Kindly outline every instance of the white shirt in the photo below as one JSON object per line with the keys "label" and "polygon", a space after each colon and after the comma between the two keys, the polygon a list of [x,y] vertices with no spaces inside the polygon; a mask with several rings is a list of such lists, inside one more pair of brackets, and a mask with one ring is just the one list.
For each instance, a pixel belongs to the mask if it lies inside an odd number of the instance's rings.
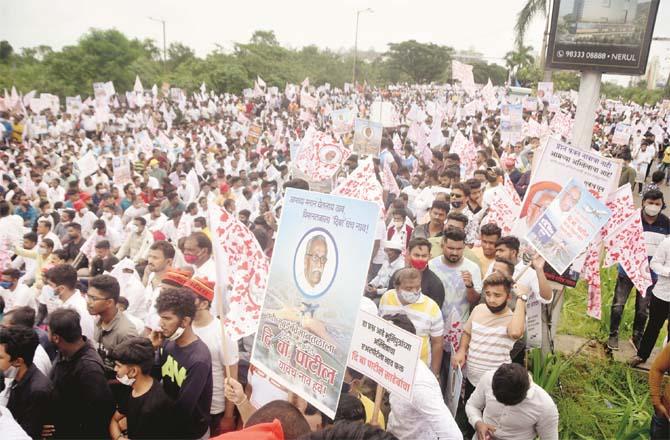
{"label": "white shirt", "polygon": [[34,354],[33,363],[39,371],[43,373],[48,378],[52,367],[52,363],[48,355],[42,346],[38,344]]}
{"label": "white shirt", "polygon": [[559,414],[556,405],[546,391],[531,381],[531,385],[524,400],[519,404],[512,406],[506,406],[497,401],[492,390],[492,381],[495,371],[489,371],[482,376],[477,387],[466,404],[466,413],[469,421],[473,428],[479,420],[496,427],[495,436],[496,440],[532,440],[538,437],[542,440],[558,440]]}
{"label": "white shirt", "polygon": [[89,339],[94,341],[94,320],[88,311],[86,301],[81,293],[76,289],[72,296],[63,303],[61,307],[64,308],[76,310],[80,316],[80,323],[83,335]]}
{"label": "white shirt", "polygon": [[20,282],[19,282],[14,291],[4,289],[0,289],[0,296],[2,296],[5,301],[5,313],[12,311],[20,307],[29,306],[37,312],[37,304],[35,292],[32,288]]}
{"label": "white shirt", "polygon": [[223,412],[225,408],[224,383],[225,375],[225,366],[235,365],[239,360],[239,355],[237,343],[233,341],[226,335],[225,344],[223,340],[221,321],[215,317],[209,324],[203,327],[192,326],[194,332],[209,348],[212,360],[212,373],[213,381],[212,400],[210,414],[218,414]]}
{"label": "white shirt", "polygon": [[4,406],[0,406],[0,430],[3,440],[31,440],[30,436],[28,436],[12,415],[10,410]]}
{"label": "white shirt", "polygon": [[444,402],[437,379],[428,367],[422,362],[418,362],[415,375],[411,402],[393,393],[390,393],[390,403],[391,407],[387,427],[387,431],[395,435],[400,440],[462,440],[463,438],[459,428]]}
{"label": "white shirt", "polygon": [[394,262],[385,261],[375,277],[371,280],[370,280],[369,284],[377,288],[377,295],[381,295],[387,290],[391,276],[398,270],[405,267],[405,262],[402,256],[400,256],[393,261]]}
{"label": "white shirt", "polygon": [[416,213],[416,202],[417,198],[421,192],[421,188],[413,188],[411,185],[403,188],[401,192],[407,194],[408,198],[408,208],[413,212],[411,213]]}
{"label": "white shirt", "polygon": [[652,291],[653,295],[659,299],[670,303],[670,237],[666,237],[657,247],[650,264],[651,269],[658,275],[658,280]]}

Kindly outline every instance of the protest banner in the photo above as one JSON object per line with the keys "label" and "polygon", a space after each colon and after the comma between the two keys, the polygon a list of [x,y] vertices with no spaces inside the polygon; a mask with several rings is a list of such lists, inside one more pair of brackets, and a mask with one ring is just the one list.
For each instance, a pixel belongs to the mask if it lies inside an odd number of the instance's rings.
{"label": "protest banner", "polygon": [[170,99],[173,101],[178,101],[181,99],[182,93],[183,93],[181,88],[177,88],[173,87],[169,89],[170,93]]}
{"label": "protest banner", "polygon": [[381,101],[377,100],[372,103],[370,107],[370,113],[369,120],[376,122],[381,123],[383,127],[394,127],[400,124],[397,112],[393,103],[386,101]]}
{"label": "protest banner", "polygon": [[296,155],[294,168],[300,171],[306,175],[308,181],[321,182],[332,178],[340,167],[349,156],[351,152],[342,143],[335,140],[330,136],[311,128],[307,130]]}
{"label": "protest banner", "polygon": [[[459,400],[460,399],[464,376],[460,366],[454,367],[449,361],[448,366],[446,380],[446,387],[444,388],[445,398],[445,402],[453,416],[455,418]],[[456,351],[450,343],[447,343],[447,352],[455,353]]]}
{"label": "protest banner", "polygon": [[560,112],[560,107],[561,101],[559,96],[549,96],[547,110],[554,113]]}
{"label": "protest banner", "polygon": [[349,109],[341,109],[332,111],[330,116],[332,121],[332,132],[338,135],[342,135],[351,131],[353,127],[353,112]]}
{"label": "protest banner", "polygon": [[615,127],[614,133],[612,137],[612,143],[620,145],[628,145],[632,132],[632,127],[628,124],[621,123],[617,123]]}
{"label": "protest banner", "polygon": [[523,111],[521,102],[516,104],[503,104],[501,107],[500,128],[501,142],[508,144],[515,144],[521,140],[521,134],[523,126],[523,120],[522,115]]}
{"label": "protest banner", "polygon": [[348,366],[365,375],[390,392],[394,393],[406,399],[411,401],[415,370],[420,354],[422,339],[417,336],[397,327],[380,317],[361,311],[358,315],[351,345]]}
{"label": "protest banner", "polygon": [[105,83],[99,82],[93,84],[94,97],[97,99],[103,99],[107,97],[107,88],[105,87]]}
{"label": "protest banner", "polygon": [[113,169],[113,178],[114,184],[119,185],[124,185],[128,183],[132,182],[132,178],[130,166],[130,162],[128,157],[123,156],[121,157],[114,157],[112,161]]}
{"label": "protest banner", "polygon": [[116,94],[115,88],[112,81],[107,81],[109,82],[105,82],[104,85],[105,93],[108,98],[115,94]]}
{"label": "protest banner", "polygon": [[80,95],[75,97],[66,97],[66,113],[73,115],[79,115],[83,108],[82,101]]}
{"label": "protest banner", "polygon": [[617,159],[605,158],[596,152],[583,150],[576,148],[552,138],[548,138],[543,148],[538,150],[534,158],[530,182],[522,204],[521,211],[513,229],[513,234],[519,237],[524,237],[532,226],[554,199],[569,179],[574,178],[585,186],[598,199],[604,199],[617,188],[621,169],[621,161]]}
{"label": "protest banner", "polygon": [[249,127],[249,129],[246,138],[246,142],[248,142],[252,147],[257,145],[255,144],[257,144],[262,132],[262,128],[258,124],[254,124]]}
{"label": "protest banner", "polygon": [[79,178],[82,179],[96,172],[98,168],[98,163],[93,152],[90,149],[86,154],[77,160],[76,164],[80,172],[79,174]]}
{"label": "protest banner", "polygon": [[[259,323],[252,354],[251,363],[262,370],[284,387],[294,392],[331,418],[335,415],[348,358],[356,320],[365,283],[380,209],[376,203],[288,188],[286,193]],[[358,244],[354,250],[351,243]]]}
{"label": "protest banner", "polygon": [[557,273],[563,273],[586,248],[600,230],[607,222],[611,214],[609,208],[590,193],[582,183],[572,178],[531,227],[525,238]]}
{"label": "protest banner", "polygon": [[352,149],[355,153],[362,155],[378,155],[381,143],[382,133],[383,129],[382,124],[368,120],[356,118],[354,124],[354,135]]}
{"label": "protest banner", "polygon": [[39,115],[34,117],[32,122],[33,126],[33,131],[35,135],[45,135],[48,133],[47,122],[47,117],[44,115]]}

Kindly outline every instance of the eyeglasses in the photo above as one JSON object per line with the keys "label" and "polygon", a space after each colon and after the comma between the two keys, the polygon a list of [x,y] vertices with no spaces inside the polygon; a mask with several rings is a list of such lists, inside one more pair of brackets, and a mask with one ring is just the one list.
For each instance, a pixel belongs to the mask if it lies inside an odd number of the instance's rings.
{"label": "eyeglasses", "polygon": [[87,294],[86,297],[86,301],[89,302],[93,302],[102,300],[106,300],[108,298],[99,297]]}
{"label": "eyeglasses", "polygon": [[327,261],[327,256],[321,256],[321,257],[315,254],[304,254],[308,257],[310,257],[312,263],[320,263],[323,265],[325,265]]}

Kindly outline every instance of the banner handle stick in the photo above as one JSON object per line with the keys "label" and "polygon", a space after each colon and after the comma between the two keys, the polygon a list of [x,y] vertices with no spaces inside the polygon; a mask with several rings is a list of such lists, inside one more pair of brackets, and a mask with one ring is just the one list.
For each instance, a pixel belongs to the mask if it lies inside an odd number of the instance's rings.
{"label": "banner handle stick", "polygon": [[[217,302],[217,314],[219,317],[221,327],[222,339],[222,348],[224,355],[228,352],[227,342],[227,338],[224,321],[225,318],[223,308],[223,293],[217,282],[216,290],[219,291],[219,298]],[[225,373],[225,377],[227,378],[231,377],[230,366],[224,364]]]}
{"label": "banner handle stick", "polygon": [[377,384],[376,392],[375,396],[373,413],[370,424],[373,426],[379,426],[378,422],[381,405],[384,393],[384,388],[379,384]]}
{"label": "banner handle stick", "polygon": [[526,265],[525,266],[519,274],[515,277],[514,278],[514,282],[516,283],[525,273],[531,266],[532,264],[530,263]]}

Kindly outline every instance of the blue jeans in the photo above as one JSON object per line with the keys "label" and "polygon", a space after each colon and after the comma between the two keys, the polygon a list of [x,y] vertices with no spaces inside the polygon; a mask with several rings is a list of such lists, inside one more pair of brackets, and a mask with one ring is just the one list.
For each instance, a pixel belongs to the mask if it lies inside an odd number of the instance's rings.
{"label": "blue jeans", "polygon": [[666,440],[670,438],[670,422],[666,419],[659,417],[655,413],[652,417],[650,429],[650,440]]}

